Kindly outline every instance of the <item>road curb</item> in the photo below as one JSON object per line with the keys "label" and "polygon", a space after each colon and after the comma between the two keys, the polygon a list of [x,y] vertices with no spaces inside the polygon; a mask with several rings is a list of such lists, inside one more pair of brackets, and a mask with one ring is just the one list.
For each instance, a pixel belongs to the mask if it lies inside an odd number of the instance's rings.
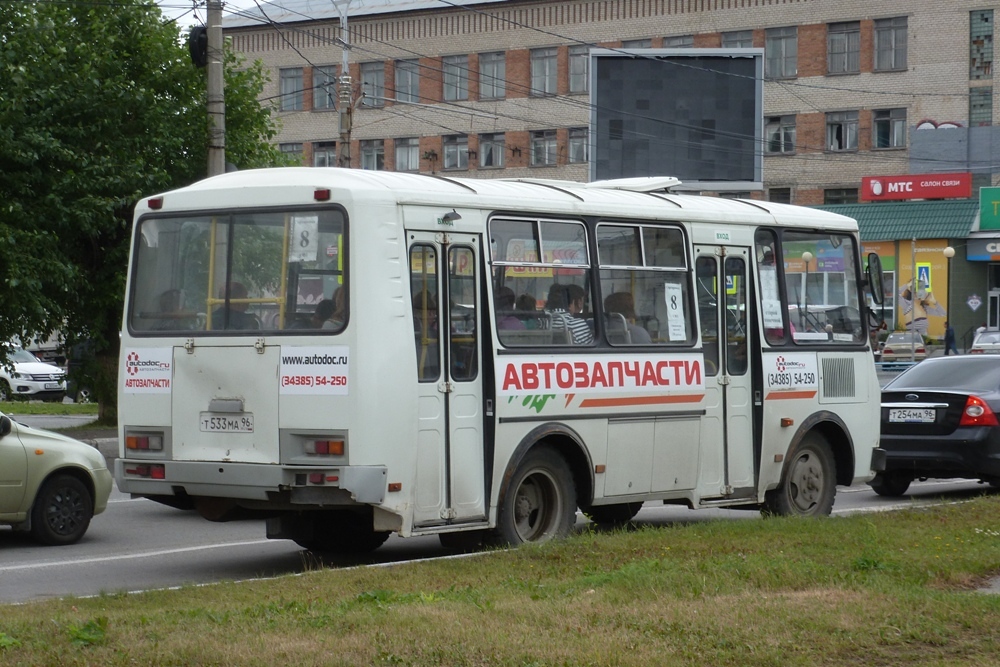
{"label": "road curb", "polygon": [[82,441],[98,449],[106,458],[111,459],[117,458],[118,454],[118,438],[95,438],[93,439],[84,439]]}

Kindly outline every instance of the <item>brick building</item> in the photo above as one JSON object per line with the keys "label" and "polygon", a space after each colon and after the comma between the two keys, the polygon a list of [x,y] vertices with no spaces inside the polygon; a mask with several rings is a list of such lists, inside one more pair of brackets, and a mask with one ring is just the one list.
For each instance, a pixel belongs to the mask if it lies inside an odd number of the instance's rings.
{"label": "brick building", "polygon": [[[992,82],[994,11],[980,0],[506,0],[353,0],[348,9],[349,60],[356,106],[351,143],[352,167],[453,173],[473,177],[532,177],[588,179],[590,102],[587,70],[587,48],[757,47],[765,50],[764,118],[764,191],[751,196],[806,205],[854,203],[862,176],[931,172],[972,172],[976,188],[995,182],[993,165],[1000,165],[1000,139],[993,126],[996,95]],[[276,0],[257,9],[227,14],[222,25],[234,51],[264,62],[273,78],[264,96],[282,122],[277,142],[310,166],[334,165],[338,135],[336,84],[343,43],[337,10],[330,0]]]}

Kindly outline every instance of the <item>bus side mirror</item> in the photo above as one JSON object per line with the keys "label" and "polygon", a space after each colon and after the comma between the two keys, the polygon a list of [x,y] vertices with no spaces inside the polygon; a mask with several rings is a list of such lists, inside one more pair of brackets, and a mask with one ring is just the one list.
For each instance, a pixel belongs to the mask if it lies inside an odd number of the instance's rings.
{"label": "bus side mirror", "polygon": [[882,306],[884,301],[884,296],[883,275],[880,257],[875,253],[869,253],[867,267],[867,272],[868,284],[873,302],[878,306]]}
{"label": "bus side mirror", "polygon": [[0,438],[4,437],[10,433],[12,429],[12,423],[9,417],[5,415],[0,415]]}

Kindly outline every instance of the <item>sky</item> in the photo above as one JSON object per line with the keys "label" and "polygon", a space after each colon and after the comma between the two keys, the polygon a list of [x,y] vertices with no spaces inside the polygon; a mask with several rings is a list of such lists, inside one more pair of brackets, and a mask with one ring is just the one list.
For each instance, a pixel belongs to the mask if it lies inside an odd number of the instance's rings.
{"label": "sky", "polygon": [[[175,18],[180,26],[186,29],[191,26],[204,24],[206,17],[206,0],[156,0],[165,18]],[[234,9],[244,9],[256,7],[254,0],[224,0],[223,15],[224,17]]]}

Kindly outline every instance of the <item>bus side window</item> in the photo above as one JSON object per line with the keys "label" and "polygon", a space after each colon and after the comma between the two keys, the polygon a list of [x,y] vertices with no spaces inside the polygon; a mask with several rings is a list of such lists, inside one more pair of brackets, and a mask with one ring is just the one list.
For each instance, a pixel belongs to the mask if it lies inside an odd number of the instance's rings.
{"label": "bus side window", "polygon": [[716,260],[710,256],[697,257],[696,264],[697,299],[705,365],[706,376],[716,376],[719,371],[718,296],[717,291],[718,282]]}

